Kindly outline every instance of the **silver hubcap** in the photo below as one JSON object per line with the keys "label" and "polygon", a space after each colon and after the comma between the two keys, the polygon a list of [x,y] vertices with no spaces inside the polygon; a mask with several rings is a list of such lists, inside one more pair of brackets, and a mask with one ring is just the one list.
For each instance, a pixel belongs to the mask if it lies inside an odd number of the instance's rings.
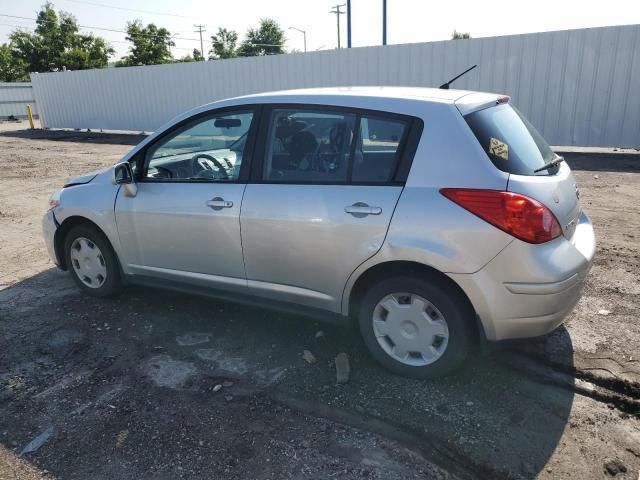
{"label": "silver hubcap", "polygon": [[445,352],[448,344],[449,332],[446,320],[439,310],[430,302],[420,296],[409,293],[393,293],[383,298],[376,306],[373,313],[373,327],[377,341],[387,354],[396,360],[404,364],[414,366],[422,366],[430,364],[439,359]]}
{"label": "silver hubcap", "polygon": [[91,288],[100,288],[104,283],[107,276],[107,270],[105,261],[101,251],[95,243],[88,239],[83,237],[78,237],[72,242],[70,256],[73,267],[79,279],[87,286]]}

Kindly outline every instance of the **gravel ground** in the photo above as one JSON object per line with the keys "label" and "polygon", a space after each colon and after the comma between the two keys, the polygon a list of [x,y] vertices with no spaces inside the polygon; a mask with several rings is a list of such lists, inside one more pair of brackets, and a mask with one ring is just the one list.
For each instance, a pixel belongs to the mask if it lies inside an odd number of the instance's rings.
{"label": "gravel ground", "polygon": [[[599,250],[582,299],[563,327],[547,337],[518,344],[509,349],[474,359],[463,372],[440,381],[420,382],[393,376],[374,364],[355,332],[265,310],[149,289],[131,288],[117,299],[99,300],[80,295],[68,275],[53,268],[41,241],[40,218],[49,196],[67,177],[113,163],[142,137],[80,132],[26,131],[23,124],[0,125],[0,406],[0,480],[22,478],[98,479],[185,478],[607,478],[637,479],[640,471],[640,325],[637,318],[640,311],[640,154],[612,152],[567,152],[566,156],[578,178],[584,205],[596,225]],[[334,359],[340,351],[348,354],[352,371],[349,384],[337,385]],[[312,352],[317,362],[309,364],[302,358],[305,350]]]}

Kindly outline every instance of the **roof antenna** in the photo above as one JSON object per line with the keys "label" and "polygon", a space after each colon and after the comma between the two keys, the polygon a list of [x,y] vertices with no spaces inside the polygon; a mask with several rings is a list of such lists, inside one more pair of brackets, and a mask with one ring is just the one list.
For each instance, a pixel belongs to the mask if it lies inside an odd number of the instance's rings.
{"label": "roof antenna", "polygon": [[464,75],[477,67],[477,65],[473,65],[473,66],[469,68],[455,77],[440,86],[439,89],[448,89],[450,88],[450,84]]}

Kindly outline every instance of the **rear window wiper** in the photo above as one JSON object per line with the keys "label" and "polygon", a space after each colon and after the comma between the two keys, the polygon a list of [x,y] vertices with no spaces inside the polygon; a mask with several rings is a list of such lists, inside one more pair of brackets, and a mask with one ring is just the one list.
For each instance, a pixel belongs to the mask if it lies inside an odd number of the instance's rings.
{"label": "rear window wiper", "polygon": [[548,170],[559,165],[561,163],[565,161],[564,157],[558,155],[555,159],[546,164],[541,167],[534,170],[533,172],[536,173],[546,170]]}

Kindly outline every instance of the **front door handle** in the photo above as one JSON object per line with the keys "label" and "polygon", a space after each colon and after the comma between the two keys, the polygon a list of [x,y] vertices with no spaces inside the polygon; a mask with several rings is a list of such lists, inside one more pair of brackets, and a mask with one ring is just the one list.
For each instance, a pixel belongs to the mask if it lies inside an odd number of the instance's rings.
{"label": "front door handle", "polygon": [[382,212],[382,208],[373,206],[369,206],[368,204],[361,202],[357,202],[352,205],[344,208],[345,212],[357,217],[361,217],[369,215],[380,215]]}
{"label": "front door handle", "polygon": [[220,210],[224,208],[229,208],[233,207],[233,202],[231,201],[226,201],[222,198],[220,197],[216,197],[212,199],[207,201],[206,204],[209,207],[215,210]]}

